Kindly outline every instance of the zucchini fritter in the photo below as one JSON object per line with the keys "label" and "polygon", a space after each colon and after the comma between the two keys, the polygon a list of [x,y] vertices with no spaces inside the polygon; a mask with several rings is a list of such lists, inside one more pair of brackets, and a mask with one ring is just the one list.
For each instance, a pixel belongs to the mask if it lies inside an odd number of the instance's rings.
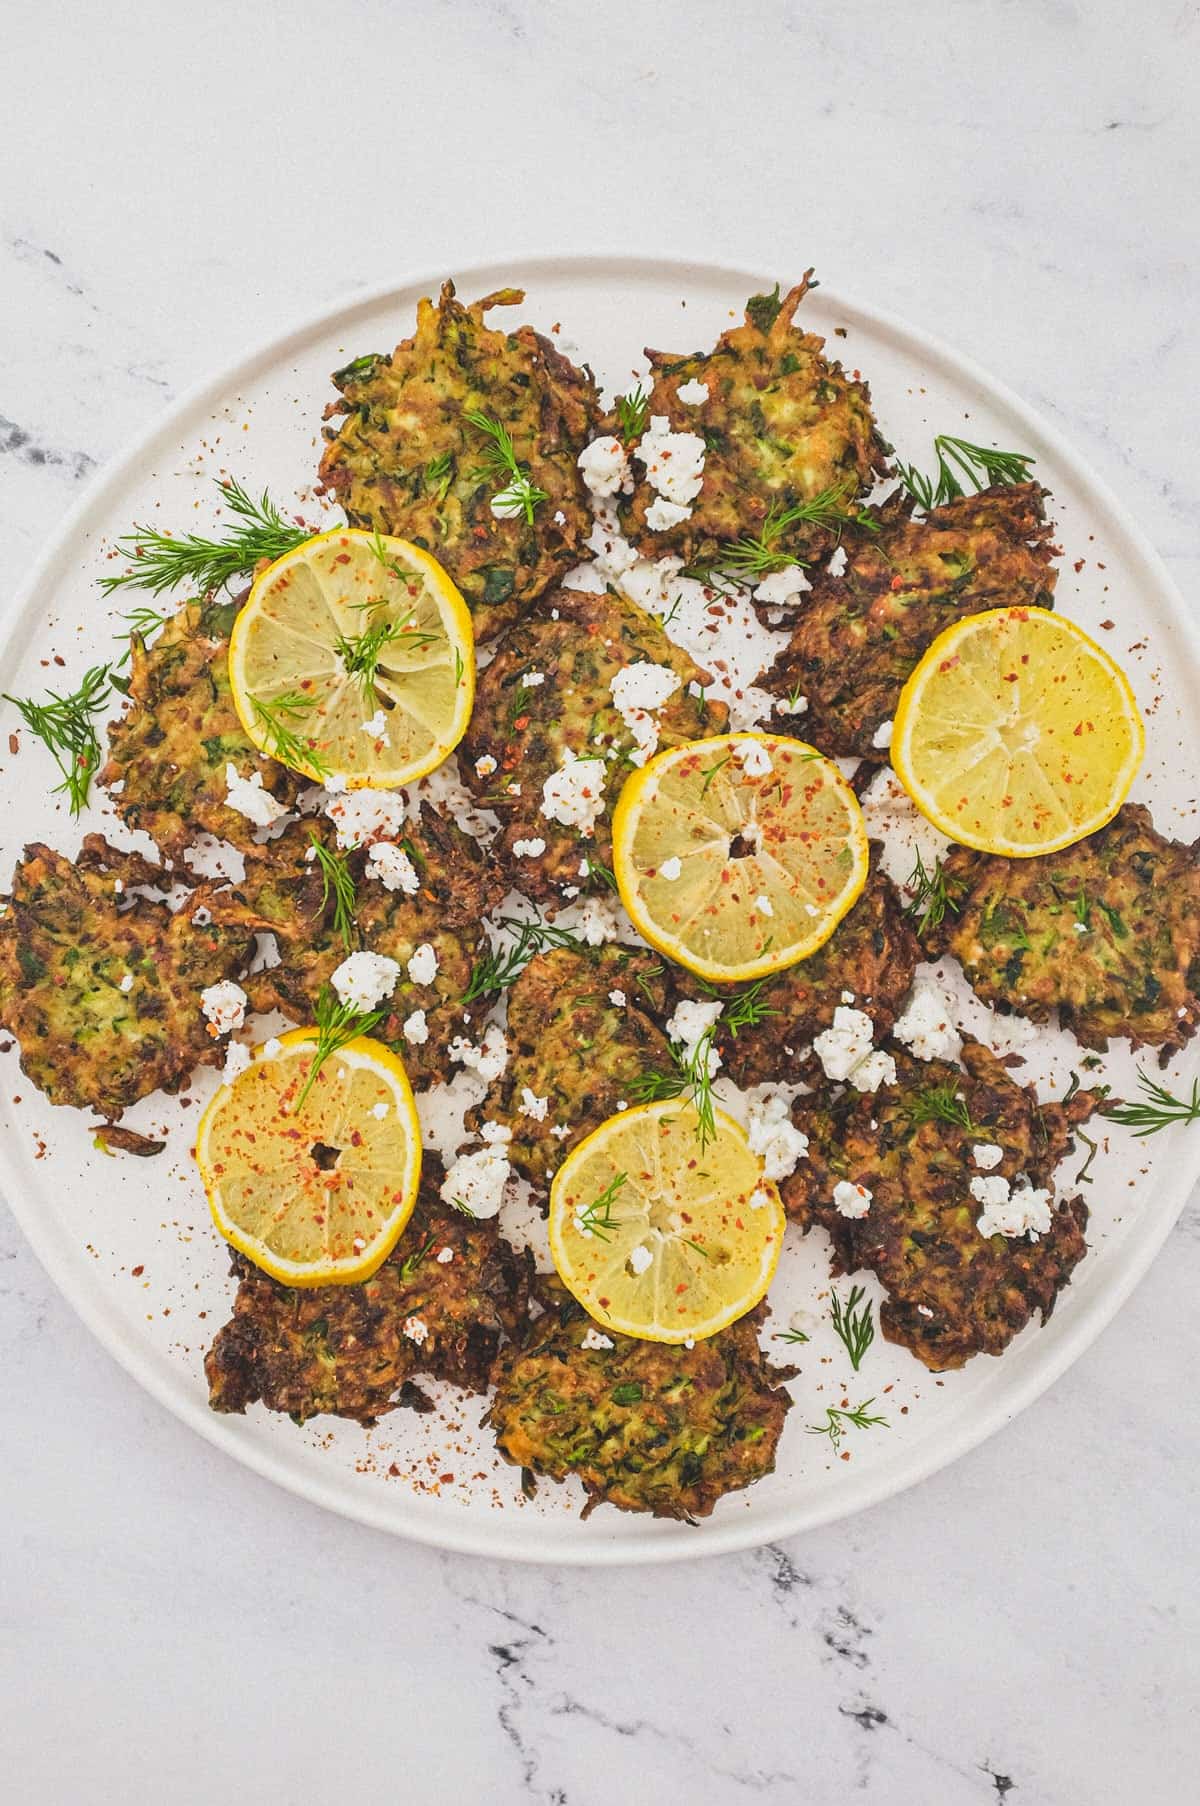
{"label": "zucchini fritter", "polygon": [[985,1001],[1043,1022],[1057,1005],[1061,1023],[1086,1046],[1104,1051],[1110,1037],[1127,1037],[1133,1046],[1159,1046],[1165,1058],[1188,1041],[1200,1020],[1200,843],[1189,846],[1167,840],[1154,829],[1148,809],[1129,803],[1100,831],[1060,852],[1015,861],[953,847],[942,865],[949,904],[940,925],[926,929],[923,939],[934,956],[949,952],[959,960],[974,990]]}
{"label": "zucchini fritter", "polygon": [[584,1337],[597,1329],[576,1302],[554,1286],[548,1311],[528,1328],[523,1343],[503,1350],[492,1373],[496,1392],[486,1420],[494,1428],[500,1453],[513,1464],[559,1481],[575,1473],[589,1496],[584,1517],[598,1504],[692,1522],[710,1514],[718,1499],[773,1472],[777,1444],[791,1400],[782,1383],[796,1370],[773,1367],[758,1344],[757,1327],[765,1311],[761,1306],[727,1329],[689,1348],[606,1334],[610,1346],[584,1347]]}
{"label": "zucchini fritter", "polygon": [[[466,1121],[476,1128],[485,1120],[508,1125],[513,1135],[505,1150],[513,1166],[537,1187],[545,1188],[567,1152],[625,1103],[632,1103],[635,1082],[649,1071],[671,1072],[673,1067],[668,1040],[656,1020],[665,1011],[667,978],[664,963],[656,954],[611,944],[582,953],[563,947],[534,956],[514,984],[508,999],[507,1036],[510,1052],[507,1067]],[[545,1103],[543,1116],[530,1114],[526,1091]],[[614,990],[625,1002],[613,1002]]]}
{"label": "zucchini fritter", "polygon": [[[631,537],[651,556],[679,552],[688,562],[713,560],[725,544],[760,533],[767,519],[833,490],[843,510],[870,489],[875,473],[884,469],[884,448],[871,411],[869,389],[823,355],[824,339],[797,329],[793,316],[808,289],[811,270],[789,293],[754,296],[748,301],[744,323],[723,333],[711,352],[678,356],[647,350],[652,380],[648,415],[668,417],[673,431],[698,433],[705,441],[703,484],[687,519],[665,530],[651,530],[646,519],[657,493],[647,480],[640,481],[622,514]],[[819,523],[798,521],[774,537],[776,550],[809,561],[834,547],[835,533]],[[707,386],[708,396],[695,405],[679,399],[679,387],[698,382]]]}
{"label": "zucchini fritter", "polygon": [[88,835],[75,862],[39,843],[26,846],[0,921],[0,1021],[21,1041],[21,1067],[53,1103],[90,1107],[109,1120],[154,1090],[177,1091],[198,1064],[220,1064],[225,1052],[210,1035],[200,1002],[202,989],[238,973],[251,938],[244,930],[196,920],[197,913],[213,907],[217,895],[209,886],[196,889],[178,912],[133,891],[134,885],[170,889],[172,877],[138,855],[112,849],[100,835]]}
{"label": "zucchini fritter", "polygon": [[[562,887],[602,890],[604,879],[581,869],[587,861],[612,869],[611,814],[638,744],[614,702],[610,681],[619,671],[641,664],[670,668],[679,686],[653,714],[661,749],[725,729],[727,706],[690,694],[689,684],[707,684],[708,676],[668,639],[655,619],[619,595],[556,589],[504,638],[492,663],[480,675],[473,716],[459,759],[467,784],[502,818],[503,832],[492,851],[507,862],[511,883],[533,898],[553,898]],[[543,814],[543,783],[562,766],[567,754],[590,761],[590,775],[604,793],[604,805],[590,835]],[[545,852],[533,858],[513,855],[515,842],[544,840]]]}
{"label": "zucchini fritter", "polygon": [[[833,1239],[835,1274],[874,1271],[889,1292],[879,1314],[882,1331],[935,1371],[960,1367],[977,1352],[999,1354],[1038,1310],[1044,1322],[1085,1251],[1087,1208],[1080,1196],[1056,1203],[1049,1232],[1042,1237],[983,1236],[976,1227],[982,1206],[970,1191],[970,1180],[986,1176],[972,1154],[975,1145],[999,1146],[1004,1157],[985,1174],[1012,1182],[1021,1174],[1035,1187],[1053,1189],[1053,1170],[1071,1147],[1073,1127],[1091,1115],[1103,1093],[1080,1092],[1058,1104],[1039,1104],[1034,1089],[1017,1087],[994,1055],[979,1043],[963,1044],[964,1070],[941,1061],[920,1061],[895,1048],[897,1080],[870,1095],[847,1090],[832,1098],[800,1099],[793,1120],[810,1138],[809,1152],[781,1187],[786,1209],[806,1227],[821,1223]],[[872,1198],[864,1216],[847,1218],[834,1206],[834,1188],[839,1179],[868,1188]],[[967,1122],[926,1114],[938,1093],[945,1104],[957,1099]]]}
{"label": "zucchini fritter", "polygon": [[801,606],[789,646],[759,682],[777,696],[805,695],[804,734],[826,753],[881,762],[887,755],[874,743],[879,727],[892,719],[904,683],[934,639],[957,620],[997,607],[1017,605],[1052,607],[1055,578],[1041,486],[1029,483],[995,487],[954,500],[915,518],[911,498],[893,494],[875,514],[876,534],[846,533],[847,562],[843,575],[818,574]]}
{"label": "zucchini fritter", "polygon": [[109,729],[109,758],[98,782],[113,789],[114,807],[128,826],[146,831],[168,859],[177,859],[204,831],[246,850],[254,846],[252,823],[226,805],[226,766],[231,763],[243,774],[261,772],[265,790],[290,807],[305,782],[276,762],[262,756],[243,731],[231,698],[228,670],[228,637],[240,604],[192,601],[170,619],[150,648],[138,634],[131,635],[132,659],[129,694],[133,707]]}
{"label": "zucchini fritter", "polygon": [[282,1285],[235,1252],[231,1267],[239,1282],[231,1321],[220,1330],[204,1360],[213,1410],[240,1413],[257,1401],[300,1422],[323,1412],[369,1424],[401,1404],[427,1409],[427,1400],[410,1382],[422,1373],[482,1393],[502,1335],[517,1335],[526,1319],[531,1262],[503,1240],[494,1221],[473,1221],[439,1203],[426,1183],[411,1220],[391,1255],[368,1281],[296,1290]]}
{"label": "zucchini fritter", "polygon": [[[437,306],[427,298],[418,303],[416,331],[391,354],[359,357],[332,377],[343,398],[327,407],[326,418],[345,417],[327,431],[319,478],[342,505],[351,524],[405,537],[426,548],[446,567],[472,610],[477,638],[484,639],[499,631],[582,557],[593,520],[576,460],[600,416],[592,373],[577,368],[529,325],[499,332],[484,322],[490,308],[520,304],[524,291],[505,288],[465,307],[456,300],[453,282],[444,283]],[[506,485],[483,469],[490,440],[464,416],[481,411],[506,429],[521,469],[546,498],[537,502],[532,526],[523,515],[503,520],[492,513],[491,500]]]}
{"label": "zucchini fritter", "polygon": [[[346,857],[357,890],[350,950],[334,925],[335,901],[311,852],[310,835],[319,832],[316,822],[293,826],[246,861],[246,876],[234,891],[219,894],[212,907],[217,918],[275,934],[281,963],[252,974],[243,981],[255,1011],[279,1010],[301,1024],[312,1020],[320,991],[349,951],[359,948],[393,958],[402,966],[387,1018],[373,1031],[376,1037],[395,1046],[414,1082],[434,1082],[446,1076],[448,1046],[455,1035],[470,1035],[461,1001],[476,962],[490,950],[480,919],[504,890],[476,842],[423,802],[407,826],[401,843],[421,881],[415,896],[365,876],[367,853],[358,849]],[[439,962],[431,983],[417,983],[408,975],[407,964],[420,945],[432,946]],[[403,1023],[416,1011],[425,1012],[426,1041],[413,1041],[404,1035]]]}

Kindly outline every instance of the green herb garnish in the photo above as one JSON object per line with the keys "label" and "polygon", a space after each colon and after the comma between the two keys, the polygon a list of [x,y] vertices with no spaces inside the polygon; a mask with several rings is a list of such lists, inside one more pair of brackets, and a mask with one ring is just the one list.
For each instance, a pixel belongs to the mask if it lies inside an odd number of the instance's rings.
{"label": "green herb garnish", "polygon": [[905,1113],[913,1127],[934,1120],[962,1128],[969,1133],[978,1134],[983,1132],[972,1120],[967,1104],[961,1093],[950,1083],[915,1091],[904,1104]]}
{"label": "green herb garnish", "polygon": [[639,382],[629,394],[616,396],[615,407],[620,424],[621,436],[626,444],[640,438],[645,431],[649,414],[650,399]]}
{"label": "green herb garnish", "polygon": [[575,1226],[582,1233],[593,1236],[606,1243],[612,1240],[611,1232],[621,1225],[622,1220],[613,1217],[612,1208],[617,1196],[627,1181],[627,1175],[622,1172],[614,1177],[595,1200],[575,1212]]}
{"label": "green herb garnish", "polygon": [[862,1287],[853,1286],[844,1304],[835,1292],[831,1292],[831,1313],[834,1328],[846,1349],[854,1371],[858,1371],[862,1357],[873,1341],[875,1334],[871,1303]]}
{"label": "green herb garnish", "polygon": [[400,1267],[400,1277],[405,1280],[411,1278],[434,1245],[435,1238],[431,1234],[422,1247],[405,1258]]}
{"label": "green herb garnish", "polygon": [[988,486],[1018,484],[1029,480],[1034,457],[979,446],[950,435],[937,435],[933,441],[938,467],[935,477],[926,476],[914,467],[897,462],[896,471],[901,483],[923,509],[928,510],[962,496],[964,479],[974,492]]}
{"label": "green herb garnish", "polygon": [[347,951],[351,951],[357,941],[356,906],[356,884],[346,856],[327,847],[311,829],[309,837],[323,880],[322,908],[326,909],[332,896],[334,904],[334,931],[341,939]]}
{"label": "green herb garnish", "polygon": [[64,695],[49,690],[41,700],[4,695],[18,710],[26,726],[46,745],[64,779],[52,794],[66,792],[72,816],[78,816],[89,800],[90,782],[102,759],[95,719],[111,702],[113,690],[123,688],[109,664],[89,668],[74,692]]}
{"label": "green herb garnish", "polygon": [[503,485],[492,498],[493,506],[520,511],[529,525],[533,525],[534,509],[539,502],[549,499],[548,493],[533,483],[526,469],[517,459],[510,434],[501,422],[479,411],[467,411],[464,416],[468,423],[487,436],[491,442],[484,455],[484,464],[470,475],[472,481],[489,481]]}
{"label": "green herb garnish", "polygon": [[463,1003],[498,994],[513,984],[534,956],[548,948],[569,948],[576,951],[585,951],[584,943],[572,932],[537,919],[527,920],[502,916],[494,918],[497,926],[515,932],[517,938],[511,947],[487,954],[475,964],[462,999]]}
{"label": "green herb garnish", "polygon": [[839,1449],[846,1425],[852,1425],[857,1428],[867,1428],[875,1426],[891,1427],[884,1416],[869,1414],[869,1407],[875,1401],[872,1396],[852,1409],[847,1407],[827,1407],[827,1421],[824,1425],[816,1424],[807,1426],[807,1433],[829,1437],[835,1454]]}
{"label": "green herb garnish", "polygon": [[873,518],[845,505],[854,492],[854,484],[835,484],[809,500],[786,507],[772,505],[758,535],[746,535],[722,547],[712,558],[692,563],[681,574],[710,586],[715,578],[725,577],[741,584],[758,583],[765,575],[805,562],[779,542],[796,527],[805,523],[836,532],[851,524],[872,533],[878,530]]}
{"label": "green herb garnish", "polygon": [[315,1011],[316,1045],[307,1075],[296,1102],[293,1114],[299,1114],[320,1071],[329,1058],[360,1035],[369,1034],[388,1013],[382,1009],[362,1011],[339,999],[331,985],[322,985]]}
{"label": "green herb garnish", "polygon": [[97,581],[105,595],[125,586],[159,594],[187,583],[207,594],[227,586],[235,578],[251,571],[262,559],[272,561],[313,537],[313,530],[287,522],[266,491],[256,502],[235,479],[217,482],[224,503],[237,520],[220,536],[183,535],[177,538],[153,528],[139,525],[115,542],[118,553],[134,567],[118,576],[104,576]]}
{"label": "green herb garnish", "polygon": [[1137,1071],[1138,1082],[1144,1095],[1140,1101],[1115,1100],[1102,1106],[1102,1114],[1112,1121],[1131,1128],[1137,1137],[1145,1137],[1178,1123],[1188,1123],[1200,1120],[1200,1079],[1193,1079],[1190,1097],[1182,1100],[1174,1096],[1169,1090],[1153,1081],[1142,1068]]}
{"label": "green herb garnish", "polygon": [[916,918],[918,933],[940,926],[948,908],[958,914],[961,905],[951,894],[947,886],[943,862],[937,858],[931,872],[925,867],[920,852],[916,851],[914,869],[908,878],[905,888],[912,893],[911,900],[904,905],[906,915]]}
{"label": "green herb garnish", "polygon": [[318,776],[327,775],[328,767],[312,742],[299,737],[293,724],[304,720],[315,706],[315,700],[296,691],[288,691],[274,698],[269,705],[256,698],[251,699],[255,716],[263,730],[268,752],[281,763]]}

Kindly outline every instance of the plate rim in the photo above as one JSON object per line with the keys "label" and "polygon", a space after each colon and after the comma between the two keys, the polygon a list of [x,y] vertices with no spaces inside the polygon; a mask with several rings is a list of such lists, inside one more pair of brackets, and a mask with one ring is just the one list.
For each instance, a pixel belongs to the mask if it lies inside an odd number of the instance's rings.
{"label": "plate rim", "polygon": [[[950,1426],[944,1439],[870,1479],[849,1505],[780,1502],[758,1517],[735,1518],[668,1538],[647,1528],[641,1540],[584,1540],[506,1545],[489,1520],[448,1511],[439,1519],[436,1504],[415,1510],[411,1522],[399,1525],[374,1495],[346,1496],[318,1476],[290,1470],[267,1444],[260,1447],[198,1401],[177,1397],[72,1268],[59,1262],[52,1236],[24,1197],[22,1175],[0,1139],[0,1182],[6,1203],[47,1275],[95,1339],[140,1387],[212,1448],[297,1497],[370,1528],[453,1553],[553,1566],[626,1566],[708,1558],[755,1547],[852,1517],[949,1467],[1004,1427],[1051,1387],[1113,1321],[1160,1252],[1200,1177],[1200,1147],[1179,1162],[1178,1200],[1155,1221],[1098,1294],[1084,1298],[1042,1358],[1014,1379],[1000,1406]],[[184,417],[229,392],[310,336],[417,289],[434,290],[445,277],[425,269],[350,291],[301,316],[186,388],[96,472],[59,522],[0,617],[0,663],[22,656],[40,625],[31,605],[50,574],[113,494]],[[976,386],[1012,415],[1096,501],[1148,568],[1193,659],[1200,663],[1200,627],[1148,534],[1062,431],[971,357],[903,317],[822,281],[822,302],[884,334],[905,341],[950,374]],[[620,279],[719,280],[747,288],[773,279],[737,263],[687,255],[653,256],[625,252],[529,253],[517,250],[512,257],[456,266],[453,280],[465,288],[518,274],[530,282],[612,273]]]}

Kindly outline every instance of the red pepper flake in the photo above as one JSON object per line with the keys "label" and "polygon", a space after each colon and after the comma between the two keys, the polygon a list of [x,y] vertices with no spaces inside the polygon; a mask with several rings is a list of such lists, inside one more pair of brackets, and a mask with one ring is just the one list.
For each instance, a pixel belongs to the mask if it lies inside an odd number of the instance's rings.
{"label": "red pepper flake", "polygon": [[144,1272],[144,1264],[138,1264],[131,1269],[131,1276],[137,1278],[141,1276]]}
{"label": "red pepper flake", "polygon": [[20,741],[18,733],[13,732],[8,735],[8,743],[10,754],[16,756],[19,752]]}

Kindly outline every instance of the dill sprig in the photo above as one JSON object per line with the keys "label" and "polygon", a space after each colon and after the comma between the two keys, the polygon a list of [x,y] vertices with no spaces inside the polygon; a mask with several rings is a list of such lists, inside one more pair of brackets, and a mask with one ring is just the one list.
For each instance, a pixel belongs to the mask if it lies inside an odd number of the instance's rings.
{"label": "dill sprig", "polygon": [[498,994],[512,985],[535,955],[549,948],[567,948],[584,952],[584,943],[572,932],[536,918],[531,920],[500,916],[495,918],[496,926],[515,932],[516,938],[512,946],[487,953],[473,967],[467,987],[462,996],[463,1003]]}
{"label": "dill sprig", "polygon": [[274,698],[269,705],[256,698],[251,699],[255,716],[263,729],[269,754],[285,765],[320,777],[328,774],[326,763],[312,741],[300,738],[292,724],[304,721],[315,705],[313,699],[295,691],[287,691]]}
{"label": "dill sprig", "polygon": [[855,1285],[844,1303],[835,1292],[831,1292],[831,1312],[834,1329],[845,1347],[855,1373],[859,1370],[861,1359],[873,1341],[875,1334],[871,1303],[862,1287]]}
{"label": "dill sprig", "polygon": [[13,703],[26,725],[46,746],[62,775],[63,782],[54,787],[54,794],[66,792],[72,816],[78,816],[89,800],[91,780],[101,761],[101,751],[95,720],[109,705],[114,688],[119,691],[125,688],[108,663],[89,668],[74,691],[64,695],[48,690],[42,699],[20,698],[5,692],[5,699]]}
{"label": "dill sprig", "polygon": [[116,664],[117,669],[123,668],[130,660],[132,653],[132,641],[135,636],[144,642],[151,635],[162,629],[171,617],[149,606],[141,605],[123,614],[120,618],[128,624],[123,631],[114,635],[114,639],[126,641],[125,648]]}
{"label": "dill sprig", "polygon": [[891,1427],[884,1416],[870,1414],[869,1408],[874,1402],[873,1395],[854,1408],[844,1407],[827,1407],[825,1424],[807,1425],[807,1433],[828,1436],[835,1453],[839,1450],[842,1436],[847,1425],[852,1425],[857,1428],[867,1428],[875,1426]]}
{"label": "dill sprig", "polygon": [[625,395],[618,395],[615,399],[615,408],[619,421],[622,440],[627,444],[639,439],[645,431],[649,414],[650,398],[639,382],[632,391]]}
{"label": "dill sprig", "polygon": [[878,529],[871,517],[845,505],[854,492],[854,484],[834,484],[811,499],[785,507],[772,505],[758,534],[744,536],[720,548],[711,558],[697,561],[685,568],[683,575],[711,586],[713,579],[724,577],[740,584],[756,583],[772,572],[807,563],[781,543],[797,525],[811,525],[837,532],[851,524],[873,533]]}
{"label": "dill sprig", "polygon": [[627,1176],[623,1171],[613,1178],[595,1200],[575,1212],[575,1225],[580,1232],[606,1242],[611,1241],[612,1237],[610,1232],[621,1226],[621,1220],[612,1217],[612,1208],[618,1194],[627,1182]]}
{"label": "dill sprig", "polygon": [[783,1331],[775,1332],[775,1339],[794,1344],[809,1343],[810,1337],[804,1332],[790,1328]]}
{"label": "dill sprig", "polygon": [[454,458],[452,453],[447,451],[430,460],[425,466],[424,473],[425,480],[438,503],[443,502],[454,479]]}
{"label": "dill sprig", "polygon": [[315,1011],[316,1046],[308,1072],[294,1108],[294,1114],[299,1114],[322,1067],[332,1055],[361,1035],[369,1034],[388,1013],[382,1009],[360,1010],[338,998],[331,985],[325,984],[320,991]]}
{"label": "dill sprig", "polygon": [[309,837],[323,881],[322,910],[327,907],[332,896],[334,907],[333,929],[349,953],[357,942],[357,927],[355,915],[357,899],[356,884],[346,856],[328,848],[315,832],[309,830]]}
{"label": "dill sprig", "polygon": [[952,895],[947,885],[944,865],[940,858],[935,860],[932,871],[926,869],[919,849],[915,856],[915,864],[904,888],[912,893],[911,898],[904,906],[905,914],[916,919],[918,933],[940,926],[948,908],[957,914],[962,905]]}
{"label": "dill sprig", "polygon": [[503,423],[480,411],[465,411],[465,420],[492,441],[484,453],[484,463],[470,476],[472,481],[491,481],[503,485],[492,498],[493,511],[497,505],[503,509],[523,513],[526,523],[532,526],[535,504],[548,499],[548,493],[534,484],[526,469],[517,458],[511,437]]}
{"label": "dill sprig", "polygon": [[[726,1028],[735,1039],[741,1029],[759,1025],[765,1019],[780,1015],[779,1011],[769,1007],[762,1001],[762,993],[773,975],[767,975],[751,984],[735,995],[723,1000],[723,1013],[712,1028]],[[721,993],[705,979],[697,979],[699,988],[715,1001]]]}
{"label": "dill sprig", "polygon": [[1132,1129],[1136,1137],[1144,1137],[1158,1132],[1175,1124],[1184,1124],[1200,1120],[1200,1079],[1193,1079],[1190,1096],[1181,1100],[1163,1086],[1155,1082],[1142,1068],[1138,1068],[1137,1077],[1143,1096],[1139,1101],[1115,1100],[1102,1106],[1102,1112],[1109,1120]]}
{"label": "dill sprig", "polygon": [[400,1277],[405,1280],[410,1279],[433,1247],[436,1238],[431,1234],[423,1245],[405,1258],[400,1267]]}
{"label": "dill sprig", "polygon": [[979,1126],[973,1122],[967,1104],[960,1091],[952,1083],[927,1087],[911,1094],[903,1108],[910,1122],[914,1127],[934,1120],[961,1128],[969,1133],[981,1133]]}
{"label": "dill sprig", "polygon": [[976,445],[956,437],[944,434],[935,436],[934,449],[937,459],[937,473],[931,478],[913,467],[897,461],[896,472],[902,485],[925,511],[962,496],[964,479],[974,492],[988,486],[1017,484],[1028,481],[1035,460],[1032,455],[1013,453]]}
{"label": "dill sprig", "polygon": [[211,537],[193,534],[177,537],[141,524],[115,542],[118,553],[130,561],[133,568],[119,575],[99,578],[99,585],[105,595],[124,587],[147,590],[156,595],[188,583],[205,595],[227,586],[235,578],[251,571],[262,560],[272,561],[314,536],[311,529],[287,522],[266,491],[256,502],[234,478],[217,482],[223,502],[235,518],[223,534]]}
{"label": "dill sprig", "polygon": [[640,1104],[684,1097],[690,1102],[697,1116],[697,1137],[702,1151],[716,1135],[713,1095],[713,1074],[710,1054],[714,1051],[716,1033],[720,1018],[706,1028],[693,1047],[684,1053],[675,1042],[669,1043],[675,1070],[669,1073],[653,1070],[642,1073],[632,1080],[627,1088],[633,1101]]}

